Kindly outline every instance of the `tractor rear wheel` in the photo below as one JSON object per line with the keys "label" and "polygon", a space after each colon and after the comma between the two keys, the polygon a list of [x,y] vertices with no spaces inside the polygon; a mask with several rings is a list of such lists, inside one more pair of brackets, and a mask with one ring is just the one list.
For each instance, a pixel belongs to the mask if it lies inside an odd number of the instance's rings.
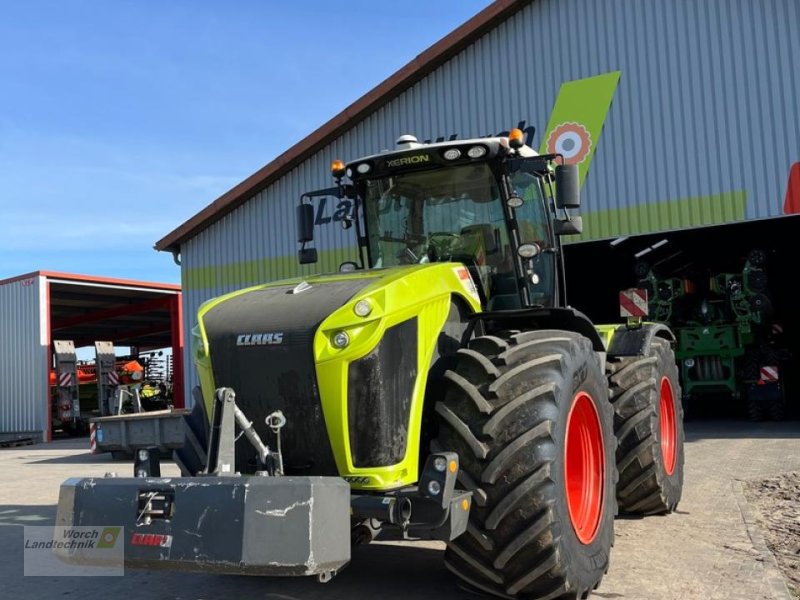
{"label": "tractor rear wheel", "polygon": [[498,596],[521,598],[585,598],[597,586],[608,567],[616,511],[613,418],[601,361],[587,338],[569,331],[544,330],[527,332],[509,331],[477,338],[457,353],[455,367],[443,375],[447,385],[445,395],[435,406],[439,429],[432,448],[458,452],[460,459],[459,484],[474,493],[467,532],[449,544],[445,556],[445,565],[469,587]]}
{"label": "tractor rear wheel", "polygon": [[678,375],[673,350],[666,339],[654,338],[647,356],[612,358],[608,363],[611,402],[614,408],[614,426],[618,444],[616,456],[619,475],[617,498],[621,512],[632,514],[658,514],[673,512],[680,501],[683,485],[684,451],[683,413]]}

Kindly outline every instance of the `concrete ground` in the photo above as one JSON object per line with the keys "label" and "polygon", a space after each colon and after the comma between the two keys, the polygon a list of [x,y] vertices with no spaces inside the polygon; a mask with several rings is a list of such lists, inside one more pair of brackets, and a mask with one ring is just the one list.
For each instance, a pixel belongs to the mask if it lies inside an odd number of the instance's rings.
{"label": "concrete ground", "polygon": [[[691,422],[687,427],[685,496],[676,515],[616,521],[617,538],[609,574],[595,594],[599,598],[635,600],[768,600],[788,599],[786,589],[754,523],[752,508],[745,502],[738,480],[753,480],[800,469],[800,423]],[[434,543],[377,544],[355,548],[352,563],[329,584],[321,585],[309,579],[270,579],[246,577],[128,571],[124,577],[85,578],[22,577],[23,526],[52,524],[60,481],[73,476],[101,476],[111,469],[124,476],[131,466],[85,452],[84,442],[62,441],[51,444],[0,450],[0,598],[124,598],[128,600],[239,598],[274,600],[323,599],[430,597],[445,600],[473,597],[460,590],[441,562],[442,545]],[[166,465],[163,475],[178,473],[173,465]]]}

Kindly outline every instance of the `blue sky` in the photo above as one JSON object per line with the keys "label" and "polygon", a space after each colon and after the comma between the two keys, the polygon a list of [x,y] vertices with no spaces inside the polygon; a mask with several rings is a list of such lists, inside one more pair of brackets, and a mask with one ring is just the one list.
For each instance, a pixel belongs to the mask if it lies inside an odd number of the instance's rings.
{"label": "blue sky", "polygon": [[351,103],[432,44],[489,4],[489,0],[302,2],[254,1],[218,2],[190,0],[152,1],[68,0],[48,1],[3,2],[0,32],[0,279],[39,269],[177,282],[180,274],[170,255],[153,251],[154,242]]}

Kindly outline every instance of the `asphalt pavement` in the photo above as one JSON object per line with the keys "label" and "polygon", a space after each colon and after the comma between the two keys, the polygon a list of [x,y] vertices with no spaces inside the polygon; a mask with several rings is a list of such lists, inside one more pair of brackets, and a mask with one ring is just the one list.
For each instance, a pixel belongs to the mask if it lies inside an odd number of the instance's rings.
{"label": "asphalt pavement", "polygon": [[[784,600],[790,596],[749,515],[752,511],[741,493],[741,481],[759,479],[800,469],[800,422],[754,424],[737,421],[705,421],[687,424],[685,493],[678,512],[669,516],[616,520],[617,536],[608,575],[594,595],[598,598],[637,600]],[[65,440],[51,443],[0,450],[0,598],[49,599],[200,600],[222,598],[277,600],[379,598],[386,599],[429,598],[440,600],[475,598],[461,589],[442,563],[443,543],[382,542],[355,548],[351,564],[330,582],[322,585],[311,579],[228,576],[127,570],[123,577],[23,577],[23,525],[52,525],[60,482],[71,476],[101,476],[110,470],[126,476],[132,466],[86,451],[86,440]],[[163,468],[163,476],[177,475],[176,466],[167,463]]]}

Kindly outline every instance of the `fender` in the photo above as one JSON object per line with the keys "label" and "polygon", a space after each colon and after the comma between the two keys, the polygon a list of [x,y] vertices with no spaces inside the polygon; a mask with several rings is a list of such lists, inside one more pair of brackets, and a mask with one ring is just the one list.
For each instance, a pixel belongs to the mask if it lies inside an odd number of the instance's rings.
{"label": "fender", "polygon": [[511,327],[529,330],[538,329],[558,329],[576,332],[590,339],[595,351],[605,353],[606,348],[600,335],[589,318],[578,310],[571,308],[556,308],[535,307],[521,309],[479,313],[473,316],[464,339],[469,339],[475,329],[479,331],[478,335],[487,334]]}
{"label": "fender", "polygon": [[638,327],[630,328],[625,325],[618,326],[613,330],[608,349],[608,356],[645,356],[649,353],[651,344],[654,337],[658,337],[666,339],[673,343],[677,342],[675,336],[668,326],[660,323],[645,323]]}

